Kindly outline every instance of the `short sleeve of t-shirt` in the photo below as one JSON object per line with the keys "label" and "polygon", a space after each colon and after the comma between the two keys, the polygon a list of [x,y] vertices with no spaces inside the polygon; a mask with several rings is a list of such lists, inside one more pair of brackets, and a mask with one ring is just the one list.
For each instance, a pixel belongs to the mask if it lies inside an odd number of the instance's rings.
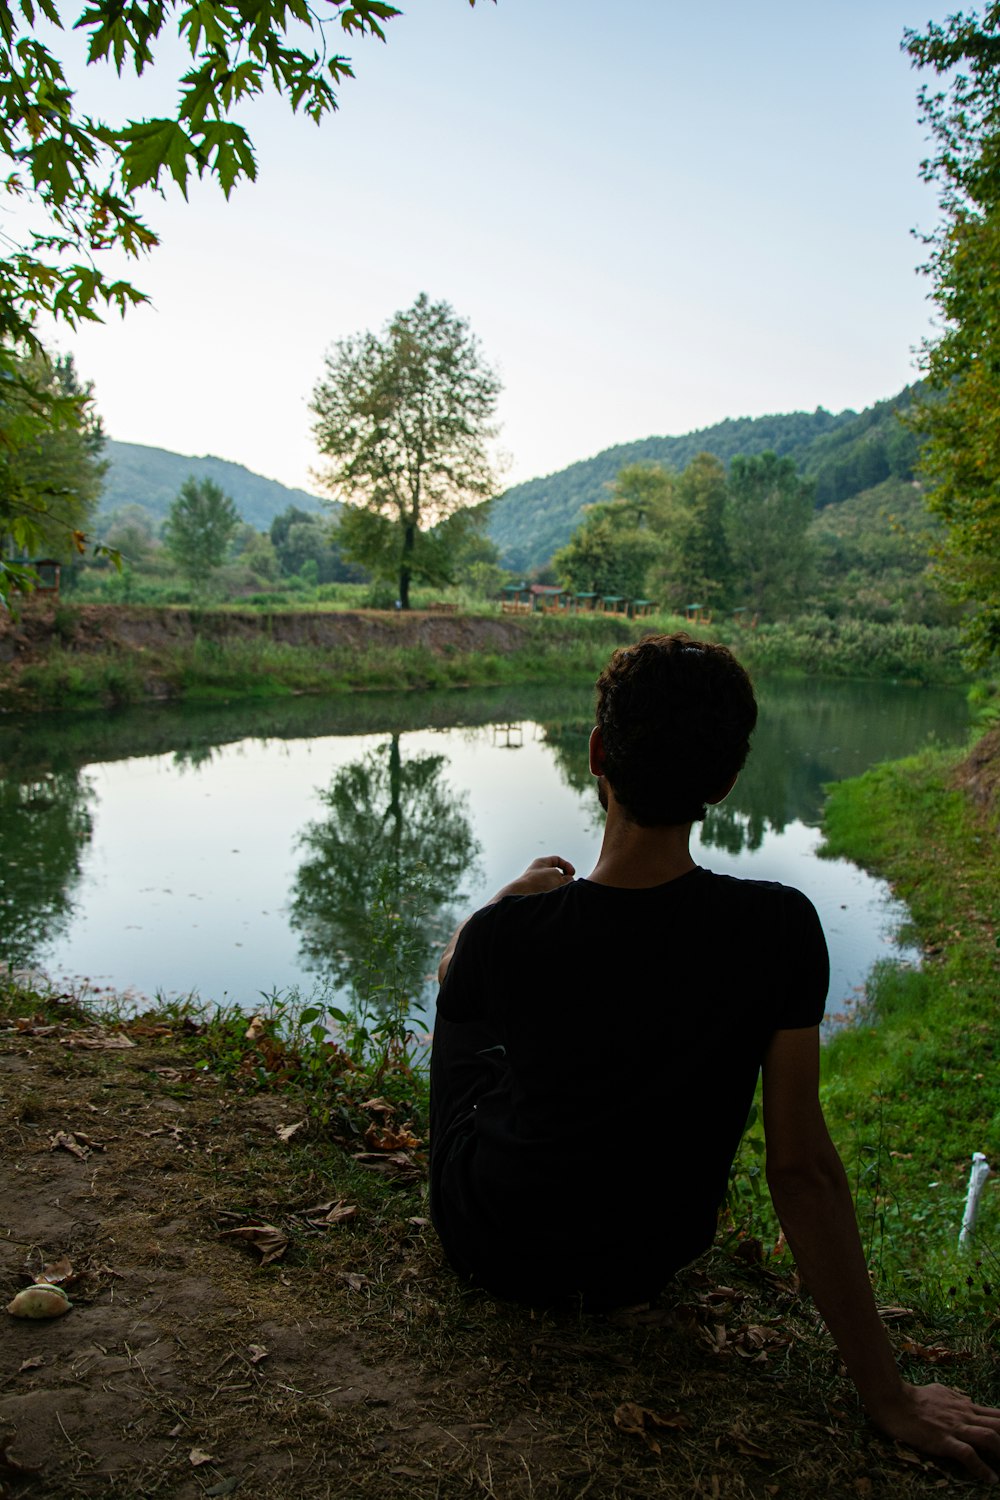
{"label": "short sleeve of t-shirt", "polygon": [[780,887],[784,909],[783,939],[779,965],[780,978],[774,1029],[802,1029],[818,1025],[823,1017],[829,984],[829,960],[827,946],[820,919],[812,903],[802,892],[790,887]]}

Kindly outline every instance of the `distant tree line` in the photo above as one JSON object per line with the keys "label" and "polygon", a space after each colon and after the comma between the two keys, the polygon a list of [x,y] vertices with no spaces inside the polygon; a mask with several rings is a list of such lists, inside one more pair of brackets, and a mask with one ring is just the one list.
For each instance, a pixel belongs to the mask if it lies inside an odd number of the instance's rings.
{"label": "distant tree line", "polygon": [[631,464],[620,470],[609,500],[590,506],[567,545],[557,551],[545,575],[576,593],[651,599],[668,612],[740,610],[749,618],[782,619],[804,613],[855,614],[874,620],[940,624],[955,618],[929,574],[934,528],[923,507],[918,484],[890,477],[844,503],[815,510],[815,481],[801,476],[792,457],[768,453],[734,457],[729,467],[709,452],[696,455],[678,475],[657,464]]}
{"label": "distant tree line", "polygon": [[658,465],[631,464],[620,471],[610,500],[591,507],[569,543],[555,554],[551,566],[562,584],[576,591],[655,598],[664,609],[679,613],[695,604],[703,611],[729,606],[786,615],[802,605],[812,580],[812,554],[806,537],[813,510],[813,486],[798,475],[794,461],[772,453],[734,458],[729,470],[718,457],[701,452],[678,476]]}

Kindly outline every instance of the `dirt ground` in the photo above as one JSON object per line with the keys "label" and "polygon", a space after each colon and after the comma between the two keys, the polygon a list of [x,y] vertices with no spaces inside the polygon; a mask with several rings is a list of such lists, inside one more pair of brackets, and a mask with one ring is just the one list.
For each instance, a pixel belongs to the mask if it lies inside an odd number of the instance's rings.
{"label": "dirt ground", "polygon": [[[0,1291],[4,1305],[35,1278],[62,1279],[73,1304],[70,1313],[45,1322],[6,1318],[0,1365],[0,1496],[57,1497],[372,1497],[591,1497],[923,1496],[964,1482],[882,1439],[867,1425],[822,1328],[791,1274],[753,1257],[713,1253],[660,1305],[600,1317],[512,1308],[457,1284],[426,1220],[422,1150],[388,1133],[336,1140],[305,1122],[289,1094],[240,1092],[204,1071],[195,1028],[146,1021],[100,1026],[59,1007],[36,1016],[0,1014]],[[975,1388],[995,1369],[986,1331],[973,1357],[933,1339],[912,1314],[896,1307],[885,1314],[912,1378],[933,1378],[935,1364],[951,1364],[944,1378]],[[284,1250],[267,1265],[241,1229],[264,1231],[265,1243]],[[594,1212],[615,1213],[613,1184],[595,1184]]]}
{"label": "dirt ground", "polygon": [[953,779],[954,785],[964,791],[978,810],[987,824],[996,824],[1000,818],[1000,726],[995,726],[980,738],[967,756],[958,766]]}

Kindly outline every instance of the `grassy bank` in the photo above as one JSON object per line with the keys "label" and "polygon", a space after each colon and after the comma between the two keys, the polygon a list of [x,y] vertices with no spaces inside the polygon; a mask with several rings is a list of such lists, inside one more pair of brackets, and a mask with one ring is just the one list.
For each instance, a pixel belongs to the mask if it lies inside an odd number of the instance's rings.
{"label": "grassy bank", "polygon": [[[968,1326],[1000,1309],[1000,1177],[986,1183],[973,1242],[961,1251],[958,1242],[973,1152],[982,1150],[993,1164],[1000,1162],[1000,1094],[997,1089],[1000,899],[996,784],[1000,769],[1000,730],[979,741],[980,774],[968,752],[933,751],[882,766],[831,787],[825,817],[825,854],[848,858],[887,879],[910,909],[913,938],[924,954],[920,968],[876,965],[854,1022],[835,1035],[824,1048],[822,1094],[830,1129],[853,1183],[863,1243],[883,1294],[922,1307],[926,1314]],[[777,1228],[758,1175],[764,1146],[756,1124],[744,1141],[733,1180],[734,1210],[767,1239]]]}
{"label": "grassy bank", "polygon": [[[663,616],[634,621],[604,615],[515,617],[492,614],[443,615],[337,611],[193,610],[35,603],[19,624],[2,626],[5,665],[0,672],[0,709],[84,709],[162,699],[194,701],[496,685],[595,678],[613,648],[652,630],[675,630],[686,625],[679,617]],[[730,645],[754,671],[951,684],[964,679],[959,639],[951,629],[810,618],[743,629],[728,619],[692,630]]]}
{"label": "grassy bank", "polygon": [[53,626],[44,631],[26,617],[21,634],[28,649],[17,650],[0,680],[0,708],[83,709],[161,699],[193,701],[274,697],[284,694],[334,695],[357,691],[382,691],[501,685],[595,676],[614,647],[640,634],[632,622],[613,617],[587,616],[561,620],[543,617],[377,615],[328,612],[323,614],[211,611],[69,610],[62,606]]}
{"label": "grassy bank", "polygon": [[996,1308],[1000,1274],[1000,1190],[997,1179],[986,1185],[973,1252],[961,1255],[956,1248],[972,1153],[982,1150],[994,1164],[1000,1156],[1000,1095],[997,1090],[1000,898],[996,792],[997,730],[979,748],[980,772],[969,759],[936,752],[881,766],[831,789],[825,827],[829,855],[844,855],[887,878],[907,904],[925,957],[920,970],[878,969],[873,977],[863,1023],[841,1033],[826,1049],[824,1095],[829,1120],[859,1185],[859,1210],[875,1260],[905,1288],[909,1284],[937,1301]]}

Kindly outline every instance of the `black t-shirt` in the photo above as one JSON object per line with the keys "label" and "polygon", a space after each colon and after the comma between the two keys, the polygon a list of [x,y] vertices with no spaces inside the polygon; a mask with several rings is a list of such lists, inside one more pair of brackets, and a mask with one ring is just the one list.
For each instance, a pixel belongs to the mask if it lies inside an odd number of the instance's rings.
{"label": "black t-shirt", "polygon": [[[502,1049],[457,1139],[452,1130],[446,1161],[431,1146],[434,1218],[452,1260],[496,1290],[531,1298],[580,1292],[594,1303],[646,1296],[710,1243],[733,1156],[746,1121],[764,1052],[775,1030],[815,1026],[822,1017],[828,981],[828,955],[817,913],[802,892],[778,884],[735,879],[698,868],[664,885],[637,891],[577,880],[544,895],[509,897],[476,913],[465,927],[439,995],[437,1012],[460,1045],[462,1027]],[[431,1090],[446,1088],[439,1068]]]}

